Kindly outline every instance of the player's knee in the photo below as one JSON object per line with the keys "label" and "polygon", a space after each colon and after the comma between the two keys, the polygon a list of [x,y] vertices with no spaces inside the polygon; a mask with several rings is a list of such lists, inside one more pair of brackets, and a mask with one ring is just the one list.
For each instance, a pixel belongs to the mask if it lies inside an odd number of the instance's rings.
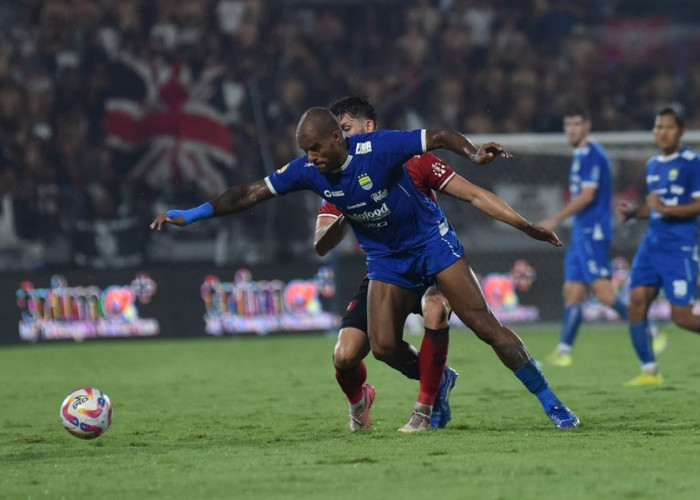
{"label": "player's knee", "polygon": [[628,305],[628,317],[631,322],[636,322],[643,321],[646,316],[647,304],[643,297],[640,297],[633,294],[630,297],[630,301]]}
{"label": "player's knee", "polygon": [[335,347],[333,355],[333,361],[335,368],[342,370],[350,368],[356,365],[360,361],[361,357],[357,350],[346,344],[338,343]]}
{"label": "player's knee", "polygon": [[449,305],[443,297],[438,295],[436,296],[427,296],[423,298],[422,305],[422,312],[423,314],[425,327],[436,330],[447,328],[450,310]]}
{"label": "player's knee", "polygon": [[391,343],[373,342],[371,346],[371,351],[374,357],[378,360],[389,364],[396,358],[397,347],[395,343]]}

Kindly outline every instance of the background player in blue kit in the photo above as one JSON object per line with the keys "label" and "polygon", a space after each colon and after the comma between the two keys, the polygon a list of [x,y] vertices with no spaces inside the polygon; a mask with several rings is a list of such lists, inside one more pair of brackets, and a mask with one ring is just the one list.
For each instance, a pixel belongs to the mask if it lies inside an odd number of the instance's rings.
{"label": "background player in blue kit", "polygon": [[646,181],[648,192],[645,205],[637,206],[622,202],[618,210],[625,220],[632,218],[649,218],[648,228],[634,258],[631,271],[629,315],[631,339],[642,368],[641,374],[627,383],[632,386],[661,384],[663,379],[657,370],[657,364],[650,343],[647,315],[650,305],[662,287],[667,299],[671,304],[671,319],[677,326],[695,332],[700,332],[700,316],[693,315],[691,302],[696,296],[698,271],[698,253],[697,242],[700,208],[700,160],[695,152],[681,145],[681,140],[684,130],[684,120],[673,108],[665,108],[656,115],[653,132],[656,143],[662,152],[649,160],[646,167]]}
{"label": "background player in blue kit", "polygon": [[545,228],[553,229],[569,216],[574,216],[574,221],[571,242],[566,252],[563,295],[565,305],[559,344],[553,353],[547,357],[548,364],[564,367],[572,365],[571,351],[582,320],[582,305],[587,297],[587,286],[600,302],[615,309],[622,319],[627,320],[627,306],[615,293],[611,282],[612,270],[609,253],[612,237],[612,189],[610,164],[607,153],[600,144],[588,140],[588,135],[591,129],[591,119],[586,109],[573,104],[564,114],[563,126],[568,142],[574,149],[569,179],[570,201],[555,215],[538,223]]}
{"label": "background player in blue kit", "polygon": [[[439,148],[450,150],[480,165],[491,163],[497,156],[510,157],[498,143],[486,143],[477,149],[466,137],[452,130],[379,131],[345,138],[337,119],[328,109],[318,107],[307,110],[300,120],[297,129],[297,143],[306,155],[292,161],[265,179],[244,185],[233,186],[210,201],[191,210],[172,210],[157,216],[151,225],[152,229],[161,229],[165,223],[184,225],[200,219],[239,212],[274,196],[305,189],[313,191],[342,210],[366,254],[370,280],[368,303],[369,337],[374,357],[389,363],[397,351],[396,332],[400,331],[427,280],[434,278],[458,317],[495,351],[499,358],[539,400],[546,414],[559,429],[578,426],[579,420],[556,396],[518,336],[499,322],[488,307],[470,267],[463,258],[463,248],[439,207],[416,187],[404,167],[404,162],[415,155]],[[418,430],[428,427],[432,407],[416,406],[408,425]],[[522,230],[534,238],[561,245],[552,232],[528,223]]]}

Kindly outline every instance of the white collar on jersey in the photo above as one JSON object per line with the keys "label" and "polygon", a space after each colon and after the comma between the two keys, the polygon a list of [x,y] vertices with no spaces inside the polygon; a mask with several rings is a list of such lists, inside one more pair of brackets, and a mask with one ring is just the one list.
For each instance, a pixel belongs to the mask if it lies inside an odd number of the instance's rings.
{"label": "white collar on jersey", "polygon": [[676,159],[680,155],[680,151],[678,151],[670,155],[665,156],[663,155],[657,155],[656,160],[662,163],[664,163],[672,161]]}
{"label": "white collar on jersey", "polygon": [[573,153],[574,155],[579,154],[587,155],[589,153],[590,147],[588,142],[587,141],[584,145],[574,149]]}
{"label": "white collar on jersey", "polygon": [[351,161],[352,161],[353,157],[352,155],[348,154],[347,158],[343,165],[341,165],[340,170],[343,171],[347,168]]}

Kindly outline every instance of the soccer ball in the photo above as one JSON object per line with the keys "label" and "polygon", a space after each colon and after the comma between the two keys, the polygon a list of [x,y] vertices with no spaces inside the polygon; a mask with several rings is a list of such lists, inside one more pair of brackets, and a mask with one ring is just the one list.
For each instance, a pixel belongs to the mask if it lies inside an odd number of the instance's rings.
{"label": "soccer ball", "polygon": [[112,420],[112,406],[109,397],[98,389],[91,387],[81,387],[71,392],[64,400],[60,408],[60,417],[63,427],[71,434],[82,439],[94,439],[108,430]]}

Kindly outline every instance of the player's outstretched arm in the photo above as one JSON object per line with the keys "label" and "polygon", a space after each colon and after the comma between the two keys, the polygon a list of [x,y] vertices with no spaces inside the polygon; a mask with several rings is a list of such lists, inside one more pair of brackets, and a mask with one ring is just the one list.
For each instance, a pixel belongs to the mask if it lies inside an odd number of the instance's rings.
{"label": "player's outstretched arm", "polygon": [[499,156],[503,158],[512,158],[511,154],[505,151],[504,147],[500,144],[493,142],[488,142],[483,144],[478,148],[466,137],[454,130],[444,129],[439,129],[435,130],[426,130],[426,150],[430,151],[436,149],[445,149],[465,157],[477,165],[484,165],[489,163]]}
{"label": "player's outstretched arm", "polygon": [[547,242],[558,247],[562,246],[561,241],[552,230],[532,224],[496,195],[489,191],[468,181],[459,175],[455,175],[453,179],[446,185],[442,192],[472,204],[476,208],[495,219],[510,225],[535,239]]}
{"label": "player's outstretched arm", "polygon": [[150,225],[151,230],[160,230],[166,224],[171,224],[179,226],[184,226],[196,221],[213,217],[232,214],[245,210],[274,196],[263,179],[244,185],[234,185],[211,200],[199,206],[186,210],[169,210],[163,214],[159,214]]}
{"label": "player's outstretched arm", "polygon": [[563,209],[553,216],[539,222],[538,225],[552,230],[558,226],[565,219],[579,212],[593,202],[598,187],[587,186],[589,187],[584,187],[579,195],[567,203]]}
{"label": "player's outstretched arm", "polygon": [[317,217],[314,241],[314,248],[318,255],[324,256],[341,242],[348,230],[348,225],[343,214],[340,216],[334,219],[330,217]]}

